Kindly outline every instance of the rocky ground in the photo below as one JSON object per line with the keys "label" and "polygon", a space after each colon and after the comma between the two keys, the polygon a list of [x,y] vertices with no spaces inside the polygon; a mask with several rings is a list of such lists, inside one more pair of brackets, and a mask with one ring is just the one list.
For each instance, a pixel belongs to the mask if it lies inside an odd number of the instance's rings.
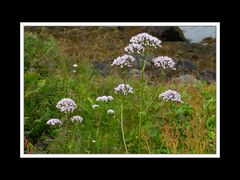
{"label": "rocky ground", "polygon": [[[112,69],[110,65],[113,59],[124,53],[124,47],[127,46],[129,40],[132,36],[142,32],[147,32],[157,37],[162,40],[162,47],[150,55],[146,70],[146,75],[149,79],[154,80],[164,77],[175,81],[188,82],[194,82],[197,80],[205,80],[210,83],[215,80],[216,66],[216,40],[213,38],[207,38],[198,43],[190,43],[184,36],[183,32],[177,27],[28,27],[24,30],[40,34],[44,38],[50,35],[54,36],[58,41],[62,51],[75,58],[77,63],[81,63],[81,61],[88,61],[92,63],[95,70],[105,75],[112,73]],[[161,55],[166,55],[174,59],[176,63],[176,72],[166,72],[164,76],[159,76],[163,74],[158,68],[154,68],[151,64],[151,58],[155,57]],[[137,77],[139,73],[137,65],[135,68],[130,70],[129,74]]]}

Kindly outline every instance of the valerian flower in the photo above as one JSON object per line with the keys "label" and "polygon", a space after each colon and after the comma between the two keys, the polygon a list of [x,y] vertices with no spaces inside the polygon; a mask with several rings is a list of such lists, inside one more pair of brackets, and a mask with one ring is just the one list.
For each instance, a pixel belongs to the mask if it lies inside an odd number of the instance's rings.
{"label": "valerian flower", "polygon": [[107,112],[109,114],[114,114],[116,112],[114,110],[110,109],[108,109]]}
{"label": "valerian flower", "polygon": [[47,121],[48,126],[49,125],[62,124],[62,121],[58,119],[51,119]]}
{"label": "valerian flower", "polygon": [[164,69],[169,68],[173,70],[176,70],[175,66],[174,68],[175,62],[172,60],[173,59],[167,56],[160,56],[156,58],[151,59],[153,60],[151,61],[155,63],[153,64],[158,67],[163,67]]}
{"label": "valerian flower", "polygon": [[96,100],[96,101],[105,102],[112,101],[113,99],[113,97],[111,96],[99,96],[101,97],[97,97]]}
{"label": "valerian flower", "polygon": [[82,123],[83,119],[81,116],[73,116],[71,119],[72,122],[77,122]]}
{"label": "valerian flower", "polygon": [[163,100],[167,101],[171,100],[171,101],[183,103],[183,100],[182,102],[181,97],[179,93],[175,91],[171,90],[169,90],[165,91],[166,92],[160,94],[159,97],[160,99],[162,96]]}
{"label": "valerian flower", "polygon": [[127,95],[129,93],[133,93],[133,88],[128,84],[120,84],[114,89],[115,93],[122,93],[123,95]]}
{"label": "valerian flower", "polygon": [[128,67],[132,67],[132,63],[136,60],[135,59],[133,56],[125,54],[125,55],[117,57],[118,58],[114,59],[113,64],[112,62],[111,66],[120,66],[122,69],[124,66]]}
{"label": "valerian flower", "polygon": [[71,99],[69,98],[65,98],[61,100],[57,103],[56,107],[62,112],[66,112],[65,113],[69,112],[73,112],[77,107],[76,103]]}
{"label": "valerian flower", "polygon": [[141,33],[137,35],[132,37],[130,40],[130,44],[126,47],[125,48],[125,52],[130,53],[132,53],[137,52],[135,53],[140,54],[144,52],[146,47],[152,47],[154,48],[161,47],[161,40],[157,39],[159,38],[154,37],[147,33]]}
{"label": "valerian flower", "polygon": [[94,109],[99,107],[99,105],[95,104],[93,105],[92,106],[93,110]]}
{"label": "valerian flower", "polygon": [[73,67],[78,67],[78,65],[77,64],[73,64]]}

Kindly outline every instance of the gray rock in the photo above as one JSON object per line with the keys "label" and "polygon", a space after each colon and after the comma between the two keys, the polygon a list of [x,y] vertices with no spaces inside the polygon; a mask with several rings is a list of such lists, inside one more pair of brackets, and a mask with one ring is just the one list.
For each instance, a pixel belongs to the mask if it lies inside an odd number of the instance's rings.
{"label": "gray rock", "polygon": [[196,65],[192,63],[193,62],[187,59],[183,59],[185,60],[178,60],[176,63],[176,67],[177,71],[179,71],[183,73],[190,72],[192,72],[196,70]]}
{"label": "gray rock", "polygon": [[206,83],[212,83],[216,78],[216,77],[215,73],[208,70],[204,70],[200,72],[199,76],[200,80],[204,80],[208,82]]}
{"label": "gray rock", "polygon": [[143,30],[148,33],[159,38],[164,41],[185,41],[186,43],[187,39],[184,36],[183,31],[178,27],[165,27],[159,26],[156,26],[152,27],[144,27]]}

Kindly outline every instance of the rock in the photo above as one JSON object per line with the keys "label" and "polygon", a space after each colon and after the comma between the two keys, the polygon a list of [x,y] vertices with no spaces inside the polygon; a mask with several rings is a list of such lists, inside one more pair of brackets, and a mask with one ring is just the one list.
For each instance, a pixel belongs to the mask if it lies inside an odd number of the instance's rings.
{"label": "rock", "polygon": [[194,72],[192,71],[196,70],[196,65],[193,64],[192,61],[188,60],[189,59],[186,59],[182,60],[178,60],[176,63],[176,67],[177,71],[179,71],[183,73],[190,72]]}
{"label": "rock", "polygon": [[178,27],[161,27],[155,26],[157,27],[144,27],[143,30],[148,33],[159,38],[160,39],[164,41],[185,41],[186,43],[187,39],[184,36],[183,31]]}
{"label": "rock", "polygon": [[216,78],[215,73],[205,69],[206,70],[201,71],[199,75],[200,80],[204,80],[208,82],[206,83],[210,83],[213,82]]}
{"label": "rock", "polygon": [[184,74],[186,75],[182,75],[177,78],[173,78],[172,81],[176,82],[185,83],[192,83],[190,84],[197,82],[197,80],[193,75],[189,74]]}

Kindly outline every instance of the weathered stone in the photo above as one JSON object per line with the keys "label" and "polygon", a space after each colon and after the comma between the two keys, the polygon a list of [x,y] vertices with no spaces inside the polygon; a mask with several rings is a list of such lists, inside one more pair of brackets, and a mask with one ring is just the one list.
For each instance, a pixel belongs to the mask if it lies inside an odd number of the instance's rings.
{"label": "weathered stone", "polygon": [[212,82],[216,79],[215,74],[215,73],[208,70],[205,70],[201,71],[199,75],[200,77],[199,76],[200,80],[204,80],[208,82],[206,83],[211,83]]}
{"label": "weathered stone", "polygon": [[182,31],[179,27],[161,27],[155,26],[157,27],[144,27],[143,30],[148,33],[159,38],[160,39],[164,41],[187,41],[187,40],[184,36],[183,32]]}
{"label": "weathered stone", "polygon": [[192,61],[188,60],[189,59],[186,59],[182,60],[178,60],[176,63],[176,67],[177,71],[179,71],[183,73],[184,71],[184,73],[189,72],[194,72],[192,71],[196,70],[196,65],[193,64]]}

